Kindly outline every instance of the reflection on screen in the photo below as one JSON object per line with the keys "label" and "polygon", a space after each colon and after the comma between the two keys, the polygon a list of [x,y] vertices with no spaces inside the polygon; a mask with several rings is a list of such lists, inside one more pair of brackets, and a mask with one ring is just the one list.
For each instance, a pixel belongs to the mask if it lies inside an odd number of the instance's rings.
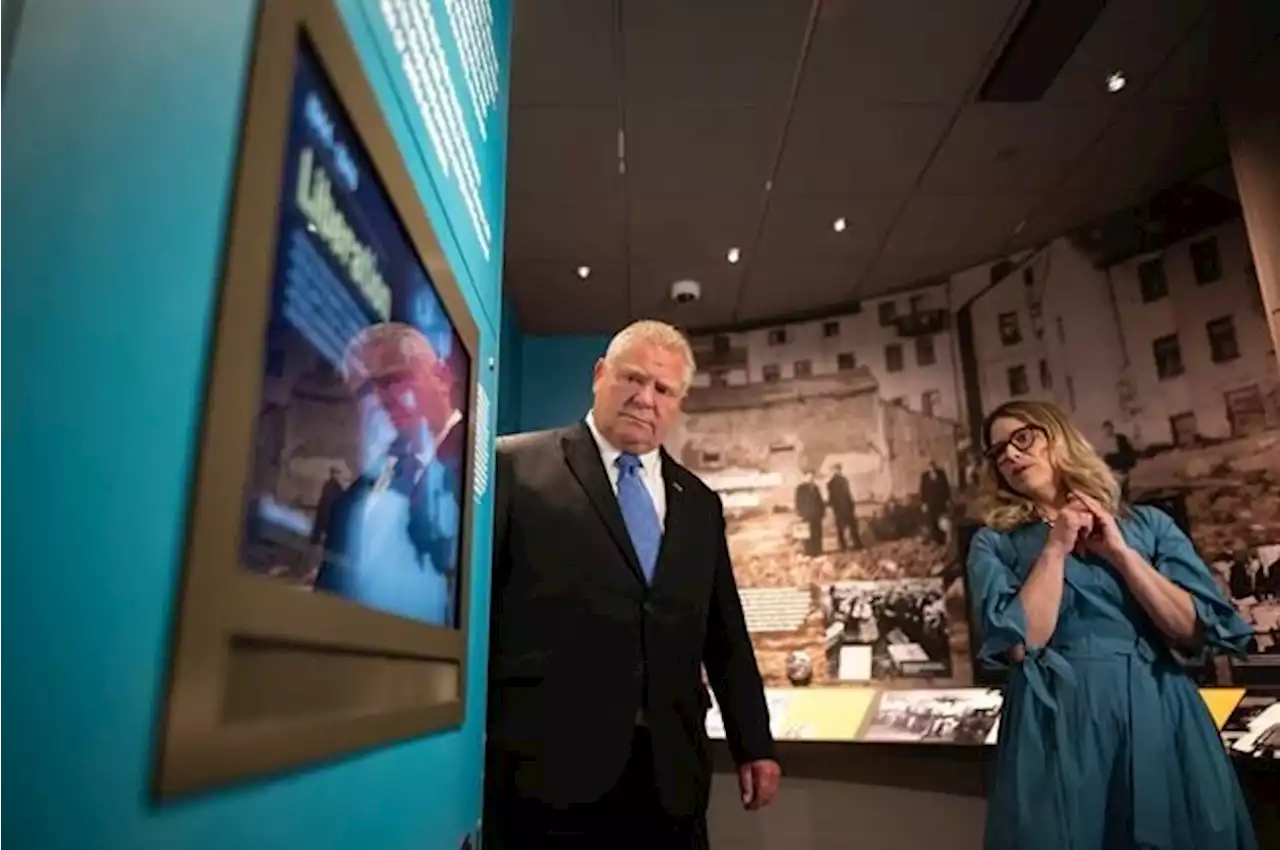
{"label": "reflection on screen", "polygon": [[466,352],[357,137],[308,47],[300,45],[296,61],[277,238],[270,318],[264,346],[264,390],[256,428],[243,554],[249,570],[308,591],[331,593],[375,609],[435,625],[455,627],[458,619],[459,569],[470,363]]}

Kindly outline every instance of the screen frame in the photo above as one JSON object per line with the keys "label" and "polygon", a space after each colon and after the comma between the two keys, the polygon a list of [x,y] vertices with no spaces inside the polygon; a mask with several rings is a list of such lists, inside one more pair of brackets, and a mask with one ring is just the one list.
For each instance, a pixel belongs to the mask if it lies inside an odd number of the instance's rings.
{"label": "screen frame", "polygon": [[[466,713],[474,484],[473,479],[480,356],[479,331],[338,11],[328,0],[273,0],[260,4],[245,101],[239,153],[209,365],[196,468],[153,791],[160,799],[461,725]],[[466,447],[463,458],[456,628],[442,628],[391,615],[325,593],[304,593],[243,568],[241,550],[257,420],[264,385],[264,339],[270,312],[296,58],[304,40],[359,140],[468,355]],[[340,685],[352,671],[375,676],[395,663],[419,662],[457,682],[407,702],[402,693],[381,708],[365,699],[358,712],[300,712],[252,722],[230,722],[224,715],[233,645],[247,640],[307,653],[308,674]],[[340,657],[344,663],[323,671],[327,658]],[[353,687],[370,680],[351,677]]]}

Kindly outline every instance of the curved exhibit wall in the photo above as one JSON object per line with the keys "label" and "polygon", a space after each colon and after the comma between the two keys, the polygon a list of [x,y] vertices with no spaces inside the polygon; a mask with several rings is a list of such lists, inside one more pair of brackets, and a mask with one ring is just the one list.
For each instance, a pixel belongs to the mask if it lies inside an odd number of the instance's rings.
{"label": "curved exhibit wall", "polygon": [[[1185,525],[1218,582],[1256,633],[1247,658],[1194,672],[1224,737],[1235,743],[1273,700],[1280,687],[1280,472],[1280,383],[1242,220],[1232,216],[1214,226],[1100,271],[1080,247],[1062,238],[1007,265],[985,264],[929,286],[863,302],[854,313],[692,334],[699,373],[667,450],[721,493],[729,515],[729,540],[757,657],[768,688],[776,736],[803,739],[990,744],[999,725],[1000,677],[973,664],[962,550],[977,521],[972,511],[977,453],[968,434],[983,412],[1013,397],[1046,398],[1064,407],[1125,476],[1133,499],[1157,504]],[[589,368],[607,345],[607,337],[526,337],[522,339],[519,431],[568,424],[590,406]],[[1249,711],[1226,723],[1237,704]],[[715,711],[708,729],[720,732]]]}
{"label": "curved exhibit wall", "polygon": [[[215,4],[142,0],[125,11],[108,4],[26,3],[5,81],[4,215],[9,233],[3,342],[6,411],[8,567],[4,589],[5,769],[15,780],[6,791],[6,838],[18,845],[45,848],[409,848],[454,848],[476,828],[480,812],[483,675],[467,677],[468,716],[461,729],[367,751],[160,806],[151,792],[206,377],[257,4],[240,0]],[[474,114],[488,115],[468,186],[457,186],[425,139],[427,133],[380,2],[353,0],[337,6],[480,334],[478,454],[489,459],[496,412],[510,6],[506,0],[484,2],[496,68]],[[487,648],[488,569],[475,568],[470,596],[470,656],[484,659]],[[451,29],[443,24],[444,60],[461,98],[468,98]],[[476,530],[492,522],[488,481],[477,482]],[[466,194],[484,208],[487,231],[461,212]],[[476,533],[472,564],[488,565],[489,535]],[[443,22],[448,14],[444,0],[389,6],[428,9]]]}

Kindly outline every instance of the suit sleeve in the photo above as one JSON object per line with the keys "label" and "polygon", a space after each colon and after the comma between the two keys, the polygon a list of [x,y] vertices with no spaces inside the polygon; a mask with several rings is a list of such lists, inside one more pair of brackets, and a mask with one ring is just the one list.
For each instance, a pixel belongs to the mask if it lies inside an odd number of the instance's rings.
{"label": "suit sleeve", "polygon": [[722,512],[715,530],[719,539],[704,655],[704,665],[724,718],[727,742],[737,764],[776,757],[762,681],[748,633],[726,541]]}

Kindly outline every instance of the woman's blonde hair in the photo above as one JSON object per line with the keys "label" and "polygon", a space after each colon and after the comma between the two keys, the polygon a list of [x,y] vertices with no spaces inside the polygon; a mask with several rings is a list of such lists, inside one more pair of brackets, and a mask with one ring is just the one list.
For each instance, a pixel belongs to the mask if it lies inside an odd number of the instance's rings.
{"label": "woman's blonde hair", "polygon": [[[1056,405],[1045,401],[1024,400],[1008,402],[996,408],[985,418],[982,435],[984,450],[989,449],[991,428],[998,418],[1012,418],[1039,429],[1047,441],[1049,460],[1059,478],[1060,485],[1093,498],[1119,516],[1124,510],[1120,498],[1120,486],[1107,464],[1079,430]],[[979,497],[979,503],[985,524],[997,530],[1007,531],[1034,520],[1038,514],[1032,501],[1013,490],[1003,478],[995,461],[988,457],[985,462]]]}

